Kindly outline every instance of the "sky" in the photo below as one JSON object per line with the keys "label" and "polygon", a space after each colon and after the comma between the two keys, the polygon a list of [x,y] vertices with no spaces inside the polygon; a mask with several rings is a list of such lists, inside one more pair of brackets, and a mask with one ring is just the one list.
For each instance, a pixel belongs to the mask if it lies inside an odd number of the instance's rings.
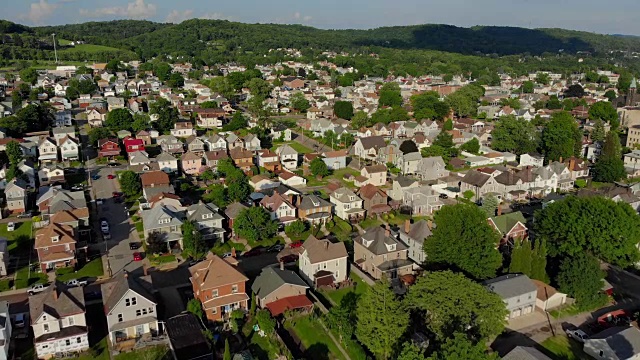
{"label": "sky", "polygon": [[338,29],[351,28],[362,29],[386,26],[434,23],[468,27],[478,25],[518,26],[532,28],[555,27],[609,34],[640,35],[640,23],[634,18],[640,11],[640,0],[613,0],[605,6],[600,1],[592,0],[369,0],[249,0],[232,1],[210,0],[32,0],[0,0],[0,18],[31,26],[50,25],[119,19],[144,19],[160,22],[178,23],[190,18],[221,19],[250,23],[269,23],[302,24],[325,29]]}

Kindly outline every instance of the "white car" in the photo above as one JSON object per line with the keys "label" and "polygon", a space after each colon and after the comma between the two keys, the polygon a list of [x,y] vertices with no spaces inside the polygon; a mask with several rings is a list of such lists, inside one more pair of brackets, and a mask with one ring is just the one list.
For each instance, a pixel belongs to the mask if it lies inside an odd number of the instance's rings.
{"label": "white car", "polygon": [[101,224],[101,231],[106,234],[107,233],[109,233],[109,225],[107,221],[106,220],[102,220],[100,226]]}
{"label": "white car", "polygon": [[15,230],[15,223],[13,222],[9,222],[7,225],[7,231],[9,231],[10,232]]}
{"label": "white car", "polygon": [[584,343],[589,337],[584,331],[577,329],[567,329],[566,332],[568,337],[573,339],[581,343]]}

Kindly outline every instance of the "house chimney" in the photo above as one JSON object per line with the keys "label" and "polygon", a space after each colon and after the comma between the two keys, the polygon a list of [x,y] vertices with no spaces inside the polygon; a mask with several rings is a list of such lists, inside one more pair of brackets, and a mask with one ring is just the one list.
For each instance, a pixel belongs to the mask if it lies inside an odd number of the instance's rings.
{"label": "house chimney", "polygon": [[146,264],[147,263],[143,263],[143,272],[144,276],[148,276],[148,268]]}
{"label": "house chimney", "polygon": [[563,157],[559,157],[559,162],[562,163],[563,161]]}
{"label": "house chimney", "polygon": [[406,219],[405,221],[404,228],[404,232],[408,234],[410,231],[411,223],[410,219]]}
{"label": "house chimney", "polygon": [[386,237],[390,237],[390,228],[388,224],[386,224],[385,229],[385,235]]}
{"label": "house chimney", "polygon": [[292,204],[290,205],[295,205],[294,202],[294,196],[295,195],[291,194],[289,196],[289,202]]}
{"label": "house chimney", "polygon": [[284,271],[284,261],[280,260],[279,262],[280,266],[280,270],[283,271]]}
{"label": "house chimney", "polygon": [[57,289],[55,283],[52,286],[53,293],[53,297],[54,301],[57,301],[58,298],[58,294]]}
{"label": "house chimney", "polygon": [[502,209],[500,205],[498,205],[497,210],[497,216],[501,216],[502,214]]}
{"label": "house chimney", "polygon": [[329,242],[327,239],[324,244],[325,250],[328,250],[329,246]]}
{"label": "house chimney", "polygon": [[232,247],[231,252],[231,257],[236,258],[236,251],[235,247]]}
{"label": "house chimney", "polygon": [[570,171],[574,171],[575,168],[576,158],[572,156],[570,159],[569,165],[569,169]]}

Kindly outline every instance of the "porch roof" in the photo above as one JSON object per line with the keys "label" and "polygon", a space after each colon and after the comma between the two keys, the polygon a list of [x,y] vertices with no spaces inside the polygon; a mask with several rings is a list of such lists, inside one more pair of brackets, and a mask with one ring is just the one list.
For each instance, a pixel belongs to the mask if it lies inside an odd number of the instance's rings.
{"label": "porch roof", "polygon": [[109,330],[112,332],[122,330],[139,325],[140,325],[157,322],[157,318],[153,316],[148,316],[136,319],[122,322],[114,324]]}

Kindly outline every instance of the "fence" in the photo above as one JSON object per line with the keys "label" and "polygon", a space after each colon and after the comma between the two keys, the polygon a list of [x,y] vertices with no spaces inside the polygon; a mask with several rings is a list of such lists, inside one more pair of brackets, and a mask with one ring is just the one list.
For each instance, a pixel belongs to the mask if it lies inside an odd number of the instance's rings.
{"label": "fence", "polygon": [[367,274],[363,271],[353,262],[350,263],[351,272],[353,272],[354,273],[369,285],[374,286],[376,281],[371,276]]}

